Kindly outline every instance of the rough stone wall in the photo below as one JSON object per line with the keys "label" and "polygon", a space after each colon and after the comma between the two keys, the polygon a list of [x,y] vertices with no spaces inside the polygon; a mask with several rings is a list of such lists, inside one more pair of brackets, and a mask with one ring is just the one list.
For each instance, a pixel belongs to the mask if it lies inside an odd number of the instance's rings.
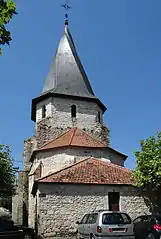
{"label": "rough stone wall", "polygon": [[107,143],[107,145],[110,145],[110,131],[108,127],[106,125],[102,124],[101,124],[97,122],[96,126],[95,128],[91,130],[85,129],[85,131],[86,131],[91,135],[95,137],[97,139]]}
{"label": "rough stone wall", "polygon": [[124,162],[123,157],[115,153],[109,149],[102,149],[82,148],[76,147],[74,148],[65,148],[57,149],[50,151],[38,152],[31,168],[30,172],[33,172],[35,168],[38,164],[38,162],[41,162],[42,170],[42,176],[44,176],[51,172],[54,172],[66,167],[79,161],[89,157],[93,157],[98,159],[101,160],[101,159],[108,162],[111,161],[111,162],[119,165],[124,166]]}
{"label": "rough stone wall", "polygon": [[24,141],[24,154],[23,152],[24,160],[24,169],[25,171],[29,171],[31,164],[29,161],[33,151],[34,150],[37,148],[37,145],[35,136],[32,136],[32,137]]}
{"label": "rough stone wall", "polygon": [[[37,146],[36,141],[36,140],[35,136],[32,137],[28,139],[29,140],[24,141],[24,168],[25,174],[24,172],[23,191],[23,200],[25,208],[25,209],[27,213],[28,214],[30,197],[29,190],[29,178],[28,176],[31,165],[30,158],[33,151],[34,150],[35,150]],[[26,215],[27,218],[29,216],[27,215]],[[23,210],[23,214],[25,213]],[[25,219],[28,220],[28,218]]]}
{"label": "rough stone wall", "polygon": [[23,153],[24,159],[24,170],[20,172],[19,171],[17,186],[16,194],[12,199],[12,209],[13,207],[12,213],[12,217],[15,222],[19,224],[23,224],[23,223],[27,224],[28,210],[28,199],[29,195],[28,190],[28,173],[30,169],[31,165],[31,163],[29,162],[31,155],[33,151],[36,147],[36,143],[35,138],[34,136],[24,141],[24,155]]}
{"label": "rough stone wall", "polygon": [[36,107],[36,122],[40,122],[42,119],[42,108],[45,104],[46,108],[46,117],[52,117],[53,111],[52,107],[53,109],[52,103],[52,99],[51,97],[49,98],[44,100],[38,103]]}
{"label": "rough stone wall", "polygon": [[47,117],[51,117],[53,122],[53,126],[60,128],[62,127],[65,128],[69,127],[73,127],[73,123],[71,117],[71,107],[72,105],[76,105],[77,116],[77,120],[76,121],[77,127],[83,128],[87,127],[92,128],[94,127],[97,120],[98,112],[100,111],[102,116],[102,111],[98,106],[97,104],[89,101],[75,100],[61,98],[55,97],[54,99],[50,98],[41,102],[37,104],[36,121],[37,122],[41,121],[42,117],[42,106],[46,104],[46,115]]}
{"label": "rough stone wall", "polygon": [[[66,185],[55,185],[47,187],[41,184],[39,194],[39,200],[38,207],[39,219],[38,234],[42,234],[46,237],[65,235],[75,233],[76,228],[74,227],[76,226],[75,222],[81,219],[82,215],[87,212],[97,209],[102,209],[106,203],[104,196],[104,188],[102,187],[96,189],[92,187],[85,186],[85,188],[81,186],[73,185],[70,186]],[[42,193],[46,193],[46,197],[43,197]]]}
{"label": "rough stone wall", "polygon": [[16,196],[15,194],[12,198],[12,219],[16,224],[18,221],[18,206],[19,198],[17,193],[19,192],[16,192]]}
{"label": "rough stone wall", "polygon": [[137,218],[135,217],[137,216],[149,214],[151,214],[150,208],[147,204],[146,202],[147,196],[142,193],[142,194],[134,188],[132,190],[128,188],[122,193],[121,194],[120,200],[121,202],[121,209],[122,211],[126,211],[131,217],[133,219]]}
{"label": "rough stone wall", "polygon": [[108,210],[108,192],[120,192],[121,196],[120,205],[122,210],[129,213],[132,218],[139,216],[137,215],[148,213],[148,209],[144,203],[143,204],[143,199],[134,188],[126,186],[112,186],[90,185],[79,185],[63,184],[40,184],[38,192],[38,219],[39,217],[38,230],[39,234],[41,234],[46,237],[51,237],[63,235],[73,234],[76,230],[76,226],[75,222],[81,219],[84,214],[93,211],[93,210],[106,209]]}
{"label": "rough stone wall", "polygon": [[37,143],[37,147],[40,148],[45,144],[51,140],[55,139],[56,137],[69,129],[70,128],[65,128],[65,129],[61,127],[56,127],[52,125],[52,119],[48,117],[41,120],[41,121],[37,123],[37,126],[35,134]]}
{"label": "rough stone wall", "polygon": [[23,223],[23,211],[24,195],[24,183],[25,173],[24,171],[20,171],[18,176],[18,180],[17,185],[16,195],[13,196],[12,201],[12,218],[14,221],[16,223],[20,225],[24,224]]}
{"label": "rough stone wall", "polygon": [[35,226],[35,213],[36,199],[37,198],[33,197],[32,191],[34,180],[34,175],[30,175],[29,178],[29,203],[28,212],[29,214],[28,219],[28,223],[30,227],[34,228]]}
{"label": "rough stone wall", "polygon": [[[50,98],[41,102],[37,106],[36,119],[36,131],[35,135],[36,135],[37,144],[38,148],[50,140],[55,138],[61,133],[72,127],[77,127],[86,131],[102,141],[104,141],[108,144],[110,143],[109,130],[103,123],[103,118],[102,111],[96,103],[87,101],[74,100],[59,98]],[[71,105],[76,105],[77,114],[76,119],[72,119],[71,114]],[[42,119],[42,106],[46,104],[46,118]],[[98,112],[100,112],[100,124],[98,121]]]}

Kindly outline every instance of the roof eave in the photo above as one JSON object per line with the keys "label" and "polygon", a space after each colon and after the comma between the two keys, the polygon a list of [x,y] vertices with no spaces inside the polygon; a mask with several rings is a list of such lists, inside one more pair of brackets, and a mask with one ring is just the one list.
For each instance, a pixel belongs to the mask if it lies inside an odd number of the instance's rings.
{"label": "roof eave", "polygon": [[34,181],[33,187],[31,192],[34,196],[36,194],[38,187],[39,184],[67,184],[72,185],[70,184],[76,185],[74,184],[81,185],[91,185],[98,186],[96,185],[100,186],[102,185],[109,186],[120,186],[135,187],[137,186],[133,183],[108,183],[109,184],[105,183],[107,184],[103,183],[105,184],[101,183],[103,184],[97,183],[84,183],[80,182],[82,183],[64,182],[44,182],[38,181],[41,179],[38,179]]}
{"label": "roof eave", "polygon": [[50,148],[42,149],[38,149],[33,151],[29,161],[32,162],[33,162],[33,160],[35,156],[37,153],[46,152],[53,150],[56,150],[62,148],[69,148],[73,147],[77,148],[75,147],[81,148],[85,148],[100,149],[104,149],[108,148],[104,146],[105,147],[101,146],[103,147],[90,147],[86,146],[72,145],[62,145],[64,146],[59,146]]}
{"label": "roof eave", "polygon": [[[30,162],[32,162],[34,157],[35,157],[36,153],[45,152],[53,150],[56,150],[60,148],[73,147],[77,147],[81,148],[85,146],[73,145],[62,145],[64,146],[59,146],[51,148],[42,149],[38,149],[34,151],[33,152],[30,158]],[[109,149],[121,156],[122,156],[125,161],[128,157],[128,156],[108,146],[102,147],[104,146],[100,147],[99,148],[100,149]],[[98,149],[98,148],[99,147],[90,147],[86,146],[87,148]]]}
{"label": "roof eave", "polygon": [[39,103],[41,101],[46,99],[47,98],[51,97],[53,95],[51,94],[53,93],[49,92],[45,94],[43,94],[33,99],[32,100],[31,115],[31,120],[35,122],[36,122],[36,107],[37,103]]}
{"label": "roof eave", "polygon": [[108,147],[102,146],[103,147],[98,147],[94,146],[96,147],[87,146],[73,145],[61,145],[63,146],[59,146],[43,149],[39,149],[33,152],[35,152],[35,153],[39,152],[43,152],[57,149],[62,148],[68,148],[66,147],[70,148],[74,147],[74,148],[78,147],[79,148],[84,148],[99,149],[105,149]]}
{"label": "roof eave", "polygon": [[76,182],[52,182],[38,181],[42,179],[39,179],[35,181],[37,185],[41,183],[50,184],[77,184],[81,185],[79,184],[86,185],[106,185],[110,186],[110,185],[114,186],[112,185],[121,186],[135,186],[135,184],[133,183],[118,183],[120,182],[116,183],[102,183],[92,182],[94,183],[90,182],[92,183],[88,182],[90,183]]}
{"label": "roof eave", "polygon": [[107,146],[107,148],[116,153],[124,158],[125,161],[128,157],[129,156],[125,154],[120,152],[109,146]]}

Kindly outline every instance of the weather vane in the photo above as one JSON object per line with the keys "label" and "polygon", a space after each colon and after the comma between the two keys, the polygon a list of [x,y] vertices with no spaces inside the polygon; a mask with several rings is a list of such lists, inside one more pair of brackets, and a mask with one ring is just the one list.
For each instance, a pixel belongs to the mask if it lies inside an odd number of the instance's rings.
{"label": "weather vane", "polygon": [[65,10],[66,14],[65,12],[65,24],[68,25],[68,10],[72,8],[68,5],[68,0],[66,0],[66,3],[61,5]]}

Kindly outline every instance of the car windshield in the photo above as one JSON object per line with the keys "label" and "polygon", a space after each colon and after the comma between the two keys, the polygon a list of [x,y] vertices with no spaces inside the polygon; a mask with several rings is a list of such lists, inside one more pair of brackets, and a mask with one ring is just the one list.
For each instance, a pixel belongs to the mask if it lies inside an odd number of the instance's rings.
{"label": "car windshield", "polygon": [[109,225],[114,224],[129,224],[131,223],[131,219],[130,218],[127,214],[123,213],[104,213],[102,217],[102,224],[111,224]]}

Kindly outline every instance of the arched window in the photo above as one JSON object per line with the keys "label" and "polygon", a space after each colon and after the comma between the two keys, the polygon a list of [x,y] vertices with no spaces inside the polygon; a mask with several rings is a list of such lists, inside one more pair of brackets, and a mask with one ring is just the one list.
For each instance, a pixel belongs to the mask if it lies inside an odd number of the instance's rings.
{"label": "arched window", "polygon": [[45,118],[46,116],[46,107],[47,106],[43,105],[42,110],[42,118]]}
{"label": "arched window", "polygon": [[72,118],[76,118],[76,105],[72,105],[71,108],[71,116]]}

